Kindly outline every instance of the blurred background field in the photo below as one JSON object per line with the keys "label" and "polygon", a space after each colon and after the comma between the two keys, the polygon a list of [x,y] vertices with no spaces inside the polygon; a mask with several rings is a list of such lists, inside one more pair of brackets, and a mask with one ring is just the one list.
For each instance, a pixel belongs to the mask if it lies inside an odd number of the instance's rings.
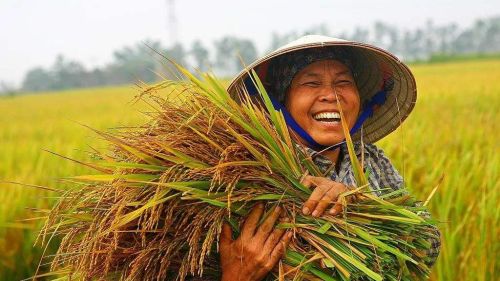
{"label": "blurred background field", "polygon": [[87,129],[77,123],[86,124],[98,129],[106,129],[116,126],[131,124],[140,124],[141,116],[130,104],[137,91],[130,87],[79,90],[14,97],[0,98],[0,111],[4,113],[0,118],[1,127],[0,134],[0,204],[0,280],[18,280],[31,276],[39,261],[41,249],[33,246],[36,230],[39,226],[38,221],[34,222],[20,220],[43,216],[29,209],[34,208],[47,208],[53,201],[50,197],[55,195],[38,189],[18,186],[1,182],[6,180],[16,182],[48,186],[60,186],[58,179],[83,172],[83,167],[62,159],[45,151],[50,150],[69,157],[88,160],[85,152],[90,150],[90,146],[99,146],[99,140]]}
{"label": "blurred background field", "polygon": [[[443,242],[440,256],[433,270],[432,280],[496,280],[500,269],[497,255],[499,251],[500,211],[498,207],[500,192],[499,114],[500,100],[500,59],[466,61],[411,65],[417,79],[419,97],[416,108],[403,127],[379,143],[405,178],[407,185],[418,198],[425,200],[433,188],[442,181],[429,205],[431,212],[441,223]],[[66,156],[89,161],[87,153],[92,148],[103,148],[102,144],[94,134],[79,123],[98,129],[112,129],[122,126],[139,125],[147,119],[140,112],[147,108],[143,105],[131,103],[138,90],[133,87],[110,87],[0,98],[0,180],[61,188],[65,186],[57,179],[83,173],[86,168],[43,151],[50,150]],[[32,276],[39,262],[42,249],[34,244],[41,220],[25,220],[44,216],[32,208],[46,208],[54,202],[54,194],[35,188],[0,182],[0,280],[18,280]],[[55,249],[48,248],[47,255]]]}
{"label": "blurred background field", "polygon": [[59,179],[88,172],[85,167],[53,155],[49,151],[81,160],[91,160],[88,151],[104,148],[104,143],[83,124],[100,130],[139,125],[147,120],[141,111],[147,110],[147,105],[131,102],[138,91],[136,86],[115,86],[157,82],[164,70],[165,59],[151,50],[157,50],[191,70],[212,71],[220,77],[233,77],[241,68],[241,62],[249,63],[268,52],[305,34],[319,34],[369,43],[388,50],[410,65],[416,76],[419,94],[417,106],[403,127],[378,143],[387,153],[405,178],[407,186],[423,201],[439,183],[437,191],[429,204],[430,211],[441,223],[443,242],[441,253],[433,270],[432,280],[498,280],[500,244],[500,127],[500,1],[480,0],[360,1],[275,1],[257,0],[239,5],[229,0],[202,1],[186,0],[107,0],[67,1],[1,0],[0,6],[0,80],[0,281],[20,280],[34,275],[39,262],[42,273],[48,260],[40,261],[41,252],[51,255],[55,248],[43,249],[34,243],[44,215],[36,210],[50,207],[56,201],[55,194],[41,189],[12,183],[63,188],[68,186]]}

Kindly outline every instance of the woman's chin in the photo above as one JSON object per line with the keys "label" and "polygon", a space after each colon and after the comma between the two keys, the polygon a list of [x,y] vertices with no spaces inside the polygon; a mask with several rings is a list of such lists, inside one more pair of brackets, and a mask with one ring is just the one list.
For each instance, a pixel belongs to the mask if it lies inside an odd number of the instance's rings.
{"label": "woman's chin", "polygon": [[316,122],[313,127],[312,125],[308,131],[311,137],[319,144],[326,146],[331,146],[342,142],[345,138],[342,126],[339,122]]}
{"label": "woman's chin", "polygon": [[313,137],[317,143],[323,146],[332,146],[340,143],[344,141],[345,139],[344,135],[342,134],[336,134],[334,135],[323,135],[319,138],[315,138]]}

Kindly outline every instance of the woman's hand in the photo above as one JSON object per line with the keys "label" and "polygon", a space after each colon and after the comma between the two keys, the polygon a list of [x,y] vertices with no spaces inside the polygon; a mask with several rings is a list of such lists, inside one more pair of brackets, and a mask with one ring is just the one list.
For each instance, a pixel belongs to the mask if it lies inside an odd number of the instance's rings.
{"label": "woman's hand", "polygon": [[293,234],[290,231],[285,233],[285,229],[275,229],[274,226],[280,215],[281,209],[277,206],[259,227],[258,225],[264,210],[263,204],[258,204],[250,213],[245,221],[240,235],[236,240],[232,240],[232,232],[231,228],[228,224],[224,224],[222,230],[220,240],[220,252],[222,271],[222,281],[250,281],[263,279],[276,264],[284,254]]}
{"label": "woman's hand", "polygon": [[305,216],[310,214],[314,217],[320,217],[331,204],[335,205],[328,211],[332,215],[336,215],[342,211],[342,204],[338,200],[341,193],[348,191],[348,189],[345,185],[323,177],[305,176],[301,183],[309,188],[314,188],[314,189],[308,200],[304,203],[302,211]]}

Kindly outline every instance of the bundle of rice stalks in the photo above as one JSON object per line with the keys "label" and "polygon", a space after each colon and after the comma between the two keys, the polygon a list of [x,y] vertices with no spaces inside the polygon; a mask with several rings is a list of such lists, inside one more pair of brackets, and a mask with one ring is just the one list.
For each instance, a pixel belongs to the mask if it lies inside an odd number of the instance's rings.
{"label": "bundle of rice stalks", "polygon": [[[308,154],[294,142],[280,112],[275,111],[260,80],[255,81],[261,96],[260,106],[242,92],[237,103],[220,82],[210,75],[204,75],[202,81],[181,68],[188,81],[167,81],[146,89],[140,96],[155,108],[147,125],[112,133],[95,131],[109,142],[111,149],[95,154],[100,159],[86,164],[97,170],[99,174],[73,177],[80,185],[65,192],[50,213],[41,235],[44,244],[54,235],[62,238],[59,250],[51,262],[52,273],[84,280],[189,280],[195,278],[218,280],[221,274],[217,246],[222,224],[228,221],[237,236],[240,221],[257,202],[265,202],[269,210],[280,204],[290,221],[277,226],[293,230],[294,236],[283,263],[299,269],[285,278],[298,280],[412,280],[425,278],[429,272],[423,252],[429,246],[427,240],[433,234],[430,221],[419,216],[415,200],[399,191],[380,198],[372,194],[361,165],[356,158],[350,136],[347,140],[359,187],[341,195],[344,208],[341,216],[324,215],[320,218],[301,215],[302,205],[312,192],[299,182],[304,175],[323,176]],[[267,276],[268,280],[283,279],[283,272],[276,271]]]}

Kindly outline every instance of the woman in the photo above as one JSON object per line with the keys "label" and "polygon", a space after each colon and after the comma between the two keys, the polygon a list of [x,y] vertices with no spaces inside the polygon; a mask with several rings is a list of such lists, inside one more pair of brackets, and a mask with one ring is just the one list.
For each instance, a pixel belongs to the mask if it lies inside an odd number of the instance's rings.
{"label": "woman", "polygon": [[[340,107],[353,137],[356,152],[363,162],[363,167],[370,170],[369,183],[373,192],[379,196],[404,187],[402,178],[381,150],[372,144],[397,128],[413,109],[416,99],[416,87],[414,78],[409,69],[390,53],[370,45],[314,35],[303,37],[254,62],[247,68],[255,70],[264,83],[276,109],[281,110],[298,144],[312,156],[315,162],[325,173],[325,177],[305,176],[301,183],[314,190],[303,206],[302,214],[320,218],[327,210],[332,216],[341,212],[341,205],[336,203],[339,195],[355,185],[354,175],[344,142],[345,137],[340,121]],[[220,237],[220,251],[223,280],[262,280],[275,266],[284,253],[292,234],[273,227],[280,218],[280,209],[276,210],[259,225],[263,210],[263,205],[257,205],[246,219],[239,237],[233,241],[230,226],[224,226]],[[245,85],[250,95],[256,92],[247,70],[239,74],[229,86],[229,91],[233,92]],[[426,254],[430,257],[433,264],[439,252],[440,242],[437,237],[431,241],[431,247]]]}

